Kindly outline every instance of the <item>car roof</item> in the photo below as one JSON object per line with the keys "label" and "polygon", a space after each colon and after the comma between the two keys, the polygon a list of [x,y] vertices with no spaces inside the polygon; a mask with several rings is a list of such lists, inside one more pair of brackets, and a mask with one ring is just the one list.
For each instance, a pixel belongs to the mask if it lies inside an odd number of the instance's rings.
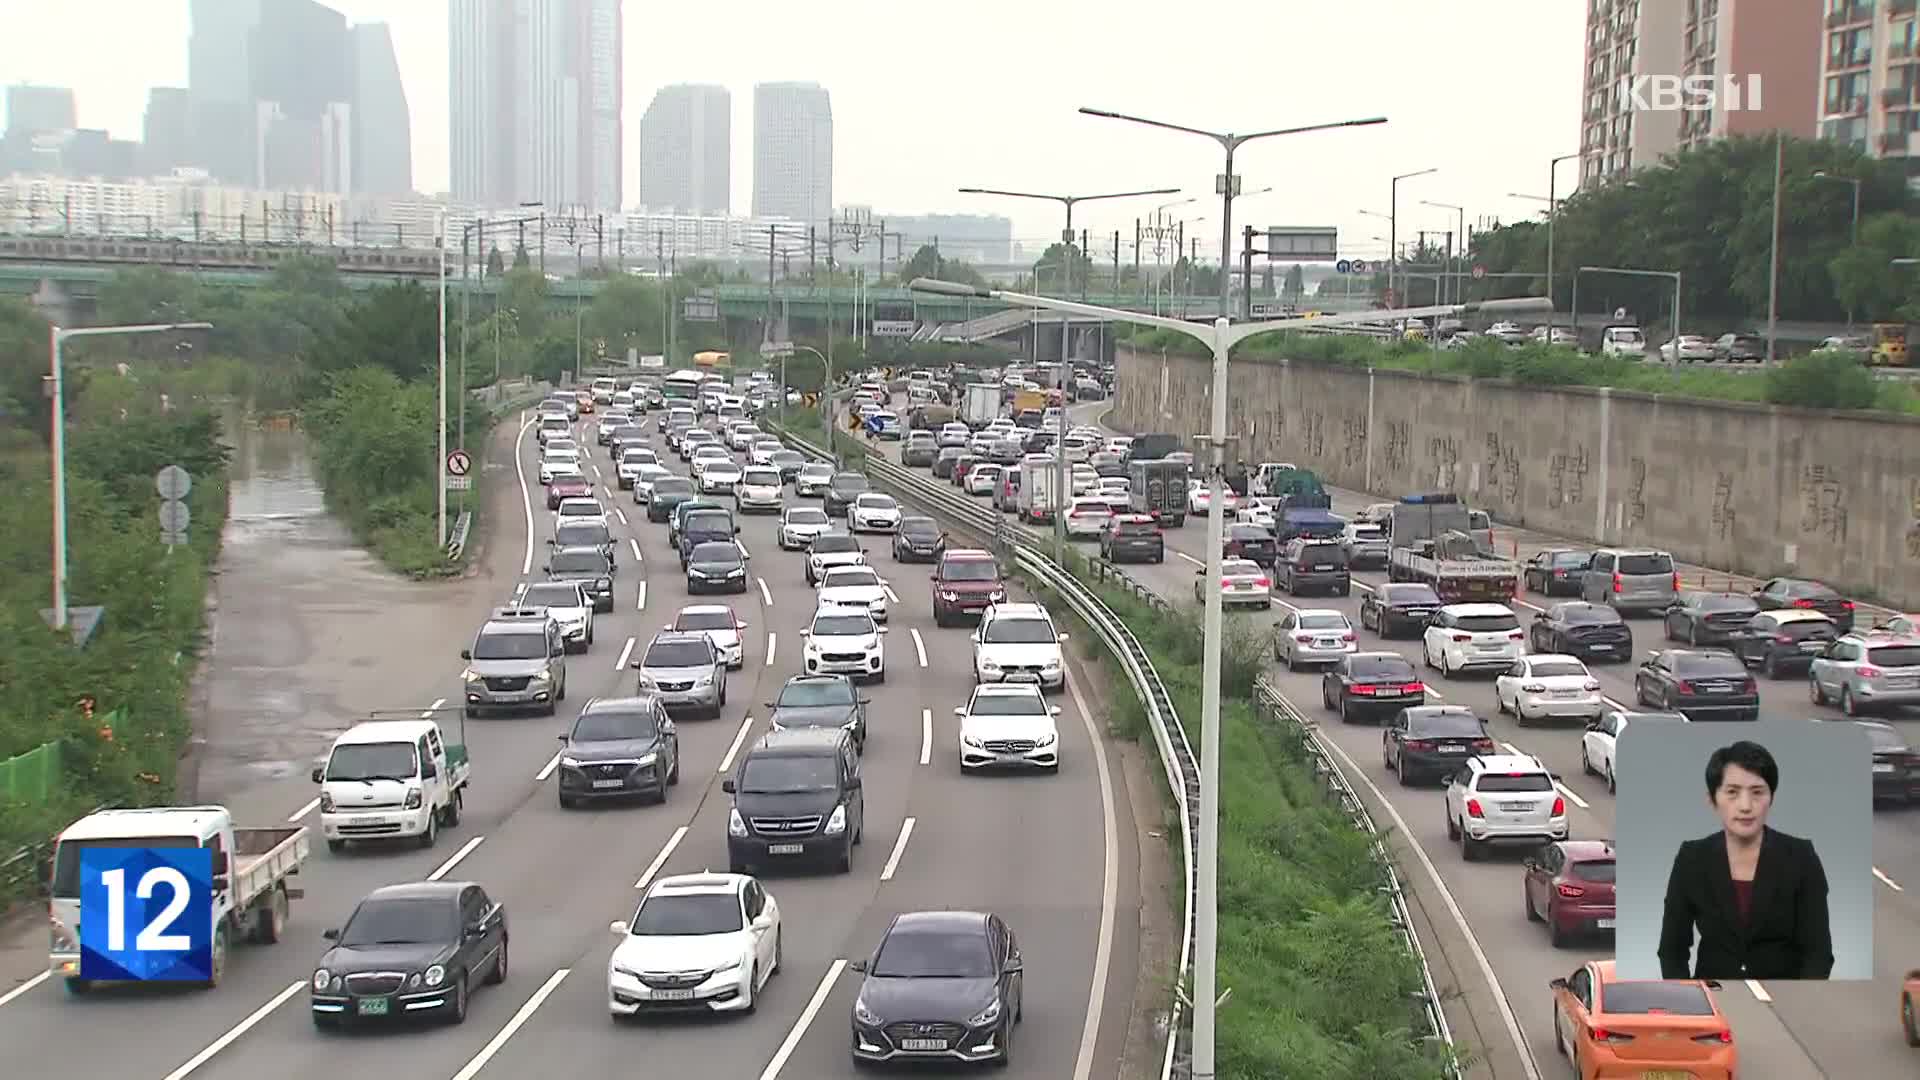
{"label": "car roof", "polygon": [[1599,859],[1613,859],[1615,855],[1614,843],[1609,839],[1576,839],[1559,841],[1558,845],[1571,861],[1587,861]]}
{"label": "car roof", "polygon": [[435,899],[450,902],[456,900],[463,889],[476,883],[468,881],[454,881],[441,880],[407,882],[387,885],[376,888],[363,897],[362,903],[371,900],[406,899]]}
{"label": "car roof", "polygon": [[1338,616],[1344,619],[1346,614],[1338,609],[1328,608],[1299,608],[1293,613],[1298,616]]}
{"label": "car roof", "polygon": [[981,683],[975,686],[974,697],[1011,697],[1015,696],[1030,697],[1043,697],[1042,691],[1034,684]]}
{"label": "car roof", "polygon": [[1536,653],[1523,656],[1521,660],[1531,666],[1537,662],[1573,662],[1585,666],[1584,662],[1581,658],[1568,654]]}
{"label": "car roof", "polygon": [[727,895],[739,892],[751,878],[742,874],[704,872],[664,876],[655,880],[647,891],[647,900],[663,894],[686,895]]}
{"label": "car roof", "polygon": [[1468,760],[1470,767],[1482,772],[1512,773],[1550,775],[1549,771],[1539,759],[1530,755],[1510,754],[1471,755]]}
{"label": "car roof", "polygon": [[642,710],[652,705],[658,699],[648,692],[634,695],[597,697],[588,700],[579,712],[583,715],[591,712],[608,711],[623,711],[628,712]]}
{"label": "car roof", "polygon": [[1443,605],[1441,612],[1456,616],[1472,616],[1513,615],[1512,610],[1505,605],[1496,603],[1463,603]]}
{"label": "car roof", "polygon": [[943,553],[943,559],[956,560],[982,560],[995,561],[995,556],[990,552],[984,549],[950,548]]}
{"label": "car roof", "polygon": [[1019,619],[1027,618],[1050,619],[1050,614],[1042,604],[1031,602],[1011,602],[1003,601],[988,608],[994,618]]}
{"label": "car roof", "polygon": [[335,745],[347,745],[398,741],[413,742],[438,727],[432,720],[421,719],[401,720],[368,721],[357,724],[336,738]]}
{"label": "car roof", "polygon": [[1772,617],[1778,622],[1784,623],[1797,622],[1832,622],[1830,617],[1819,611],[1808,609],[1789,608],[1763,612],[1761,614]]}
{"label": "car roof", "polygon": [[676,614],[676,618],[681,615],[698,614],[707,614],[732,613],[731,605],[721,604],[689,604],[681,607]]}
{"label": "car roof", "polygon": [[663,630],[650,640],[649,646],[656,644],[698,643],[711,645],[711,640],[704,631],[677,631]]}

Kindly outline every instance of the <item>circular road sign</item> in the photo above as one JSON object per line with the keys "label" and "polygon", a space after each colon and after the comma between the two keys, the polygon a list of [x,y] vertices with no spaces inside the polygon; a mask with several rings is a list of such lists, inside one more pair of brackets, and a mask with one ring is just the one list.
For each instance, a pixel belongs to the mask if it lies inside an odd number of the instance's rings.
{"label": "circular road sign", "polygon": [[1483,279],[1487,273],[1487,267],[1483,264],[1475,264],[1471,270],[1471,276],[1475,279]]}
{"label": "circular road sign", "polygon": [[1352,271],[1358,273],[1368,271],[1368,263],[1364,260],[1353,260],[1351,265]]}
{"label": "circular road sign", "polygon": [[162,530],[169,533],[184,533],[190,522],[190,514],[186,503],[170,499],[160,503],[158,508],[159,520]]}
{"label": "circular road sign", "polygon": [[157,490],[162,499],[177,501],[185,498],[191,490],[191,478],[187,471],[176,465],[167,465],[157,472],[155,480]]}
{"label": "circular road sign", "polygon": [[1352,272],[1354,268],[1353,263],[1349,260],[1342,259],[1336,263],[1336,272],[1343,274]]}
{"label": "circular road sign", "polygon": [[470,456],[466,451],[456,450],[448,454],[446,465],[448,474],[452,476],[465,476],[469,474],[471,466]]}

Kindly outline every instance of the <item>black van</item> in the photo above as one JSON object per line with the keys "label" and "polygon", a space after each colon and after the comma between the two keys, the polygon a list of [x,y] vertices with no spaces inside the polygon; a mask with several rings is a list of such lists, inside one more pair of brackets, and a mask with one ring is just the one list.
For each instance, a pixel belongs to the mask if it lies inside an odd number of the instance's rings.
{"label": "black van", "polygon": [[686,566],[690,552],[701,543],[715,541],[733,541],[740,531],[730,512],[723,509],[703,510],[686,514],[679,531],[679,557],[682,568]]}
{"label": "black van", "polygon": [[853,733],[839,727],[786,729],[765,734],[741,759],[733,776],[723,781],[722,790],[733,797],[727,838],[730,868],[733,873],[749,873],[770,867],[831,863],[839,873],[851,872],[852,848],[863,841],[864,807],[860,758]]}

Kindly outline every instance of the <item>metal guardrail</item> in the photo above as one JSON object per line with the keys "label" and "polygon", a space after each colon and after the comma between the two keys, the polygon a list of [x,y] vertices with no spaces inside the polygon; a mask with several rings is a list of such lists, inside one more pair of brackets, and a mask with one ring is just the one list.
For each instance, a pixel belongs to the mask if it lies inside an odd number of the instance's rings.
{"label": "metal guardrail", "polygon": [[[1163,681],[1136,636],[1099,598],[1066,569],[1044,553],[1042,538],[1026,529],[1009,524],[1000,513],[920,477],[872,452],[865,456],[866,473],[874,485],[949,519],[988,541],[1011,564],[1057,596],[1097,634],[1122,667],[1143,706],[1179,815],[1185,884],[1181,942],[1175,990],[1168,1011],[1168,1035],[1158,1074],[1162,1080],[1188,1076],[1191,1018],[1180,997],[1191,969],[1194,935],[1198,790],[1197,758]],[[798,451],[815,460],[833,460],[833,454],[767,421],[763,425]]]}
{"label": "metal guardrail", "polygon": [[447,547],[447,558],[451,561],[458,561],[464,553],[473,520],[473,512],[464,510],[459,515],[453,528]]}

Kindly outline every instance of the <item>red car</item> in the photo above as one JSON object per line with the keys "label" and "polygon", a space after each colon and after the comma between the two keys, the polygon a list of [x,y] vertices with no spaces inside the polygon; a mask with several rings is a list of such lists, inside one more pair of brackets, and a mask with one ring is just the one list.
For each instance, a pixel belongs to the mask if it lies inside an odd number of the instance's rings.
{"label": "red car", "polygon": [[1525,904],[1528,920],[1546,922],[1553,946],[1564,947],[1576,937],[1598,934],[1610,936],[1614,933],[1616,910],[1614,845],[1609,840],[1567,840],[1547,844],[1523,861]]}
{"label": "red car", "polygon": [[583,476],[559,476],[548,487],[547,500],[548,510],[557,510],[562,500],[566,498],[591,497],[593,493],[593,484]]}

